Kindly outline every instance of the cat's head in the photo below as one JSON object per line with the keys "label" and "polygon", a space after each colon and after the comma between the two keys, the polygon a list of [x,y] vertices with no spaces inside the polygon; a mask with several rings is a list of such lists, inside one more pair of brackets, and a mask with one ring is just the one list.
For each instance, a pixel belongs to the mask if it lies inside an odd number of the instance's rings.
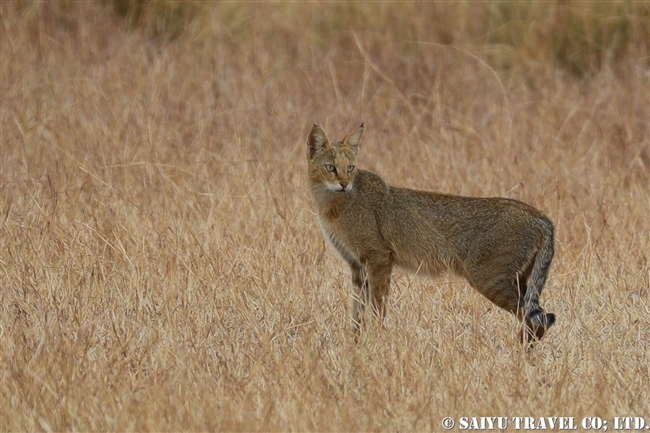
{"label": "cat's head", "polygon": [[313,184],[322,186],[324,190],[336,193],[346,193],[352,190],[356,173],[356,159],[363,132],[364,126],[362,123],[358,128],[349,134],[343,140],[331,143],[322,128],[317,125],[313,125],[308,138],[307,156],[309,167],[309,177]]}

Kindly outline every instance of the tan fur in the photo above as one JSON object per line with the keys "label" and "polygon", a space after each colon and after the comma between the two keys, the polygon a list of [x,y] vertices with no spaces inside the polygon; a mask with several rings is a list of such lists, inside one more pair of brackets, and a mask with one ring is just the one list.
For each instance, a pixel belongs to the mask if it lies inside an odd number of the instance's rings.
{"label": "tan fur", "polygon": [[473,288],[498,306],[516,315],[524,324],[521,335],[526,341],[540,339],[555,320],[553,313],[544,313],[539,304],[539,297],[546,279],[554,251],[553,241],[554,229],[552,222],[538,210],[520,201],[501,198],[474,198],[420,191],[390,186],[374,173],[357,169],[355,163],[363,131],[363,124],[339,142],[330,142],[322,129],[315,124],[309,135],[307,152],[310,187],[324,236],[350,266],[355,289],[353,317],[357,331],[363,319],[364,306],[369,305],[374,313],[383,318],[386,313],[386,300],[389,290],[391,272],[394,265],[433,277],[444,271],[450,271],[466,279]]}

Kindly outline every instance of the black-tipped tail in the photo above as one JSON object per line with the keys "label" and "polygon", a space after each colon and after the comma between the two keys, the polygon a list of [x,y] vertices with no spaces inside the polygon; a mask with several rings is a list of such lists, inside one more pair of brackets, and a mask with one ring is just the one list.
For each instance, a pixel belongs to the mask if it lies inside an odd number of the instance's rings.
{"label": "black-tipped tail", "polygon": [[553,325],[556,321],[556,317],[554,313],[545,313],[540,309],[527,316],[527,320],[533,328],[537,328],[542,327],[547,329]]}

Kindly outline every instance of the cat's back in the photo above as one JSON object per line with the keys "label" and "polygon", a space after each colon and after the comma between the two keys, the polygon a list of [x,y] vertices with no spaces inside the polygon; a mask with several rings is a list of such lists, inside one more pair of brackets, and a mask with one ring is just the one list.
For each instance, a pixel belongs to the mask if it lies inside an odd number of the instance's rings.
{"label": "cat's back", "polygon": [[366,196],[384,196],[389,193],[391,187],[378,175],[370,171],[359,169],[355,180],[354,189],[358,194]]}

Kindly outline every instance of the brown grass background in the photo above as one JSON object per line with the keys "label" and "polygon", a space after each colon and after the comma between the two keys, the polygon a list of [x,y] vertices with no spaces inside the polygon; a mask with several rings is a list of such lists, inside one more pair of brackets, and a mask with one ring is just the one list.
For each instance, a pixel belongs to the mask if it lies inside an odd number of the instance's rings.
{"label": "brown grass background", "polygon": [[[644,416],[650,424],[649,180],[650,162],[650,46],[647,2],[489,2],[336,3],[116,2],[5,2],[1,3],[0,282],[0,425],[2,431],[66,430],[437,431],[444,416],[593,416]],[[432,281],[396,271],[386,324],[353,344],[347,313],[351,286],[347,268],[323,242],[306,185],[305,137],[313,122],[321,124],[332,138],[340,138],[362,121],[367,125],[358,166],[378,172],[392,184],[466,195],[513,197],[543,209],[557,224],[556,256],[542,300],[559,319],[542,344],[527,356],[516,341],[517,322],[451,276]]]}

